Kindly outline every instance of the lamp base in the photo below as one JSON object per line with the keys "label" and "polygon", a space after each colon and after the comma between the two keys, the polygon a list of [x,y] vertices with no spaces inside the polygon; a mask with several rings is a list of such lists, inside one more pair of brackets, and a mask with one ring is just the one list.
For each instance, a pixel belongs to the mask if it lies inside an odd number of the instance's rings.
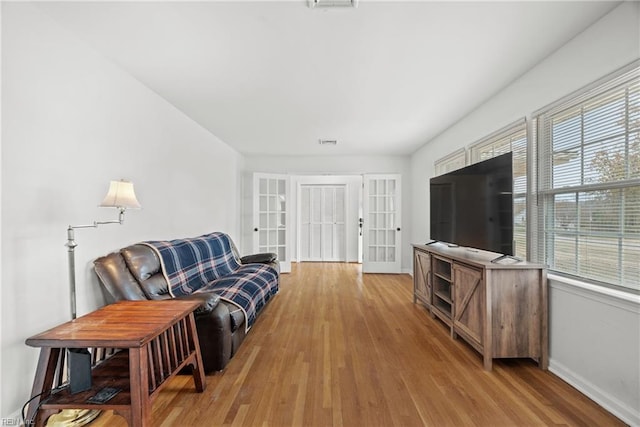
{"label": "lamp base", "polygon": [[77,409],[67,409],[49,417],[46,426],[49,427],[80,427],[88,424],[100,415],[101,411],[99,410]]}

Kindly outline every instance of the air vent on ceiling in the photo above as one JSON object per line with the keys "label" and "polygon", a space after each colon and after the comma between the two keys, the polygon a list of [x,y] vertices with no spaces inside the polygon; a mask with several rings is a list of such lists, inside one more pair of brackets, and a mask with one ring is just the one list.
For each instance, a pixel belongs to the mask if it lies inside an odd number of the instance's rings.
{"label": "air vent on ceiling", "polygon": [[354,7],[354,8],[358,6],[358,0],[307,0],[308,4],[308,7],[313,8],[335,8],[350,7]]}
{"label": "air vent on ceiling", "polygon": [[319,139],[318,142],[321,145],[337,145],[337,140],[333,139],[334,140],[328,139]]}

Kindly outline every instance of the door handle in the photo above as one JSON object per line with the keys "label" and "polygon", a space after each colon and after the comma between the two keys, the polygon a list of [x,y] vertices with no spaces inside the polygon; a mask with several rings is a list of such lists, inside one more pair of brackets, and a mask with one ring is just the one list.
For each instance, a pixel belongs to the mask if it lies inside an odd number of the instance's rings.
{"label": "door handle", "polygon": [[398,226],[396,230],[398,231],[401,231],[401,228],[399,227]]}
{"label": "door handle", "polygon": [[254,227],[254,232],[256,232],[260,230],[256,227],[255,229]]}

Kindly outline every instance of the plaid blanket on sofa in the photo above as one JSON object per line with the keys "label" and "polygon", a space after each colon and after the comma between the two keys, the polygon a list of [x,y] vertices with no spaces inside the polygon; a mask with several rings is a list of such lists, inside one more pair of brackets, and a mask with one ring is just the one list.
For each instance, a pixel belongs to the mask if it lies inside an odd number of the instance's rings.
{"label": "plaid blanket on sofa", "polygon": [[247,321],[247,330],[253,325],[257,313],[278,290],[278,272],[272,267],[266,264],[241,264],[234,254],[230,237],[223,233],[217,232],[198,237],[165,241],[148,241],[143,243],[156,251],[161,262],[163,273],[169,285],[169,290],[174,297],[205,291],[214,291],[222,298],[236,305],[244,311]]}

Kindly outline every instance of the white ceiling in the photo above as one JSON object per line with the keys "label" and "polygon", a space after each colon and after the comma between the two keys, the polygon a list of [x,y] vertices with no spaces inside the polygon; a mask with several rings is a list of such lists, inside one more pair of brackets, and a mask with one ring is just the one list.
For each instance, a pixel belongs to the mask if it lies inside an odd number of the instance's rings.
{"label": "white ceiling", "polygon": [[[358,8],[308,9],[306,0],[293,1],[225,2],[43,2],[38,6],[72,32],[238,151],[247,154],[305,155],[326,154],[408,155],[457,121],[616,6],[617,2],[580,1],[530,2],[372,1],[360,0]],[[317,139],[338,139],[337,146],[320,146]]]}

